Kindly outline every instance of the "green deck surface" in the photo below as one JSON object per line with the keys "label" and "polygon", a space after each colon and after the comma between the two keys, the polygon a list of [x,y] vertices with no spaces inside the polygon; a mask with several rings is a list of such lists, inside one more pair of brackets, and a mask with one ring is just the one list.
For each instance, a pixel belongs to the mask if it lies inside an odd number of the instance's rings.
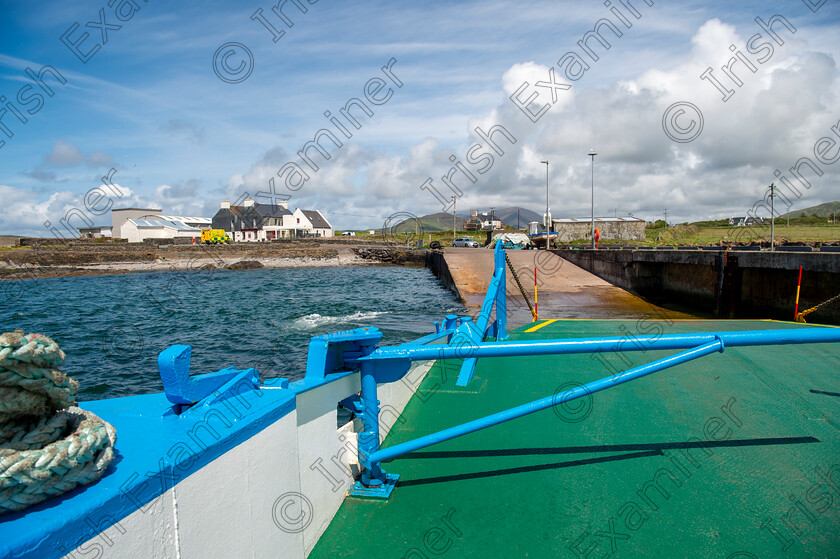
{"label": "green deck surface", "polygon": [[[778,557],[840,557],[840,347],[835,343],[749,348],[732,348],[572,402],[436,445],[384,464],[385,471],[401,474],[400,482],[388,502],[347,498],[309,557],[589,557],[699,557],[739,559]],[[436,363],[407,407],[382,447],[387,447],[555,393],[559,388],[608,376],[611,372],[591,354],[479,360],[473,383],[463,388],[454,386],[460,362]],[[530,324],[511,333],[511,340],[656,334],[654,327],[665,333],[812,327],[781,322],[692,320],[672,322],[587,320],[554,322],[530,334]],[[623,353],[636,366],[676,351]],[[610,362],[627,369],[618,354],[609,354]],[[834,480],[832,486],[818,472]]]}

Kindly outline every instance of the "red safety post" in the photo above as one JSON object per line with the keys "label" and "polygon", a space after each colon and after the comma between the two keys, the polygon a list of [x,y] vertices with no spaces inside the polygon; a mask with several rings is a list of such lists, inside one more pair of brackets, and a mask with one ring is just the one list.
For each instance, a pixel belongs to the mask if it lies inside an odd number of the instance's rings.
{"label": "red safety post", "polygon": [[537,269],[535,266],[534,270],[534,274],[535,298],[535,306],[534,315],[535,315],[534,319],[535,323],[538,319],[538,301],[537,278]]}
{"label": "red safety post", "polygon": [[794,317],[794,321],[796,321],[798,316],[798,306],[800,294],[801,281],[802,275],[802,265],[799,268],[799,275],[797,287],[796,292],[796,297]]}
{"label": "red safety post", "polygon": [[599,241],[600,235],[599,230],[600,229],[596,228],[594,230],[594,236],[596,243],[596,250],[600,249],[599,248]]}

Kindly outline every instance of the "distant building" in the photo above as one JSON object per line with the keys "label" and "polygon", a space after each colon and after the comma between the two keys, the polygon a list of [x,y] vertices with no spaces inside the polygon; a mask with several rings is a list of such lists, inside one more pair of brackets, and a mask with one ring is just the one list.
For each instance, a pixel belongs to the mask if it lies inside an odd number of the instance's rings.
{"label": "distant building", "polygon": [[112,226],[94,226],[92,227],[87,227],[79,228],[79,232],[81,237],[87,238],[91,238],[112,237]]}
{"label": "distant building", "polygon": [[[633,217],[595,217],[594,227],[599,230],[599,240],[619,239],[626,240],[645,241],[645,220]],[[557,232],[557,242],[567,242],[575,240],[591,239],[592,218],[553,218],[552,223],[552,231]]]}
{"label": "distant building", "polygon": [[[130,219],[123,223],[121,229],[123,237],[130,242],[141,242],[147,239],[164,239],[185,238],[200,239],[202,227],[198,227],[188,223],[171,215],[171,219],[163,219],[159,216],[151,216],[145,219]],[[210,219],[204,218],[207,222],[199,225],[209,226]]]}
{"label": "distant building", "polygon": [[163,239],[181,237],[200,237],[201,229],[210,228],[211,218],[190,216],[162,215],[162,209],[140,208],[112,209],[112,235],[116,238],[126,239],[130,242],[141,242],[148,238]]}
{"label": "distant building", "polygon": [[143,218],[147,216],[163,214],[161,209],[143,208],[122,208],[120,209],[111,209],[112,227],[112,236],[116,238],[124,238],[122,234],[121,227],[128,219],[137,218]]}
{"label": "distant building", "polygon": [[283,201],[276,205],[262,204],[256,204],[251,198],[244,200],[242,206],[231,206],[228,201],[222,201],[220,209],[212,219],[212,228],[223,230],[228,233],[234,242],[242,242],[263,241],[292,236],[289,232],[293,222],[293,214],[287,209],[287,202]]}
{"label": "distant building", "polygon": [[731,217],[729,220],[729,226],[747,226],[760,225],[764,224],[764,220],[760,218],[754,217]]}
{"label": "distant building", "polygon": [[296,210],[291,213],[285,200],[276,205],[258,204],[249,198],[243,201],[242,206],[231,206],[228,201],[222,201],[220,209],[212,220],[212,228],[225,230],[235,242],[247,242],[264,241],[284,238],[317,236],[322,237],[332,237],[334,233],[333,228],[320,212],[313,210]]}
{"label": "distant building", "polygon": [[468,231],[490,230],[501,229],[502,227],[502,222],[489,213],[481,213],[476,210],[471,210],[471,217],[465,222],[464,229]]}
{"label": "distant building", "polygon": [[298,230],[310,231],[317,237],[333,237],[333,228],[320,212],[316,210],[306,210],[296,209],[294,215]]}

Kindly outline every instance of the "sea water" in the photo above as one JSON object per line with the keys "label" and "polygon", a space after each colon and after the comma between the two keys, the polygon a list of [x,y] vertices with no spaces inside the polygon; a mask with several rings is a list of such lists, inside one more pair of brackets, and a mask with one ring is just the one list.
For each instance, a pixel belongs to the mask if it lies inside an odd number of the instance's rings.
{"label": "sea water", "polygon": [[28,333],[42,333],[55,340],[68,356],[62,370],[80,382],[78,399],[82,401],[163,391],[157,365],[158,354],[173,343],[192,346],[191,373],[209,373],[230,366],[241,368],[256,367],[264,378],[281,377],[297,380],[304,376],[308,344],[312,336],[366,326],[378,327],[384,334],[381,346],[406,342],[433,331],[432,321],[440,321],[446,313],[464,315],[467,311],[428,269],[409,267],[360,266],[144,273],[121,275],[24,280],[23,289],[0,290],[0,332],[21,329]]}

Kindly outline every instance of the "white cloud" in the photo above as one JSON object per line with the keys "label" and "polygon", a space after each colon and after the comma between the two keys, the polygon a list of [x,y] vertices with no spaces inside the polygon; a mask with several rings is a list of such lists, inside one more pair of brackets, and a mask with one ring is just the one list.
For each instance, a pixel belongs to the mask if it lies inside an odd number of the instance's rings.
{"label": "white cloud", "polygon": [[56,141],[51,152],[44,156],[44,161],[49,164],[55,166],[71,166],[82,162],[84,157],[80,150],[72,143],[60,139]]}
{"label": "white cloud", "polygon": [[129,188],[115,184],[111,186],[99,186],[105,198],[99,200],[91,207],[85,206],[85,195],[65,190],[51,193],[46,198],[35,192],[6,185],[0,185],[0,197],[4,202],[4,211],[0,218],[0,231],[16,235],[50,238],[70,238],[78,235],[77,228],[92,225],[110,225],[110,213],[103,210],[111,206],[116,208],[132,206],[155,207],[154,203],[138,196]]}

